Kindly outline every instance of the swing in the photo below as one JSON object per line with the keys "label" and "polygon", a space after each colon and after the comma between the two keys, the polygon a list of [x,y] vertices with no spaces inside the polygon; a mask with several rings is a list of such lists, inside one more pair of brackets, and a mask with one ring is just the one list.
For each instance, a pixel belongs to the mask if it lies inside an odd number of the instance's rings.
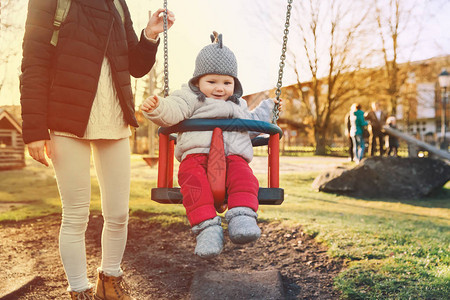
{"label": "swing", "polygon": [[[182,204],[182,195],[179,187],[173,187],[173,172],[175,133],[190,131],[213,131],[207,169],[207,173],[214,199],[216,210],[220,213],[226,210],[225,171],[225,161],[222,131],[251,131],[268,134],[269,138],[259,136],[251,140],[253,147],[268,145],[268,188],[259,188],[258,199],[260,205],[280,205],[284,200],[284,190],[279,187],[279,140],[282,136],[282,130],[276,125],[279,115],[279,102],[274,105],[272,123],[254,120],[240,119],[188,119],[170,127],[162,127],[158,130],[159,138],[159,154],[157,188],[151,188],[151,200],[164,204]],[[292,0],[288,1],[281,59],[276,92],[276,100],[280,99],[283,72],[287,41],[289,23]],[[167,23],[167,0],[164,1],[164,97],[168,97],[168,78]]]}

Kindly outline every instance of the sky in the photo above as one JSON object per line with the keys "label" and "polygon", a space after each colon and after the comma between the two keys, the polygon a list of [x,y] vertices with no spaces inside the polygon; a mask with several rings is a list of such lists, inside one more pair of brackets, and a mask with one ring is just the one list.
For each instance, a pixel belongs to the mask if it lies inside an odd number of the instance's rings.
{"label": "sky", "polygon": [[[168,8],[176,14],[176,22],[169,32],[169,85],[171,90],[177,89],[191,78],[194,68],[196,56],[201,49],[210,43],[209,36],[213,30],[223,34],[224,44],[234,52],[238,61],[238,76],[243,86],[245,95],[274,88],[277,82],[280,59],[282,37],[284,28],[287,0],[189,0],[168,0]],[[19,28],[12,34],[0,28],[0,52],[3,56],[7,47],[17,53],[7,64],[0,61],[0,81],[4,77],[4,84],[0,94],[0,105],[19,104],[18,77],[20,72],[21,42],[26,15],[26,0],[14,0],[22,5],[20,9],[7,15],[1,14],[2,19],[8,19]],[[409,52],[408,59],[419,60],[441,55],[450,54],[450,37],[448,31],[450,27],[450,1],[435,0],[427,8],[426,14],[426,21],[420,33],[422,37],[414,52]],[[148,22],[148,10],[155,11],[164,5],[162,0],[127,0],[137,35]],[[288,49],[301,54],[303,45],[299,36],[299,27],[295,25],[304,17],[297,15],[299,10],[293,10],[288,42]],[[283,86],[296,83],[292,57],[288,56],[283,79]],[[157,55],[159,70],[163,69],[163,46],[161,42]],[[418,32],[411,28],[403,37],[405,41],[416,36]],[[139,81],[140,89],[146,88]],[[421,5],[429,0],[418,1]],[[293,5],[298,5],[298,0],[294,0]]]}

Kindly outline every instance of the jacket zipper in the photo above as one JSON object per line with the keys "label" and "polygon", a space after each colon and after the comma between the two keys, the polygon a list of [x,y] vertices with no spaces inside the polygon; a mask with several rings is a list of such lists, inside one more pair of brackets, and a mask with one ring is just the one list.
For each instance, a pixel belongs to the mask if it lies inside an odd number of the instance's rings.
{"label": "jacket zipper", "polygon": [[114,23],[114,18],[112,18],[112,21],[110,26],[108,35],[106,44],[105,49],[103,55],[103,59],[106,55],[107,49],[109,44],[112,31]]}
{"label": "jacket zipper", "polygon": [[[102,65],[103,61],[104,57],[105,58],[111,35],[114,23],[114,18],[113,18],[110,26],[107,39],[105,48],[103,53],[101,65]],[[93,97],[90,109],[88,116],[88,118],[89,118],[91,110],[92,110],[92,105],[93,101],[97,92],[98,87],[98,83],[97,81],[97,86],[94,94],[94,98]],[[97,78],[99,78],[101,70],[101,68],[100,66],[99,73],[99,74]],[[86,123],[86,127],[88,122],[88,120]],[[85,129],[86,131],[86,128]]]}
{"label": "jacket zipper", "polygon": [[[118,89],[115,77],[115,68],[112,63],[110,66],[111,68],[113,81],[119,101],[123,114],[124,118],[127,122],[131,124],[126,115],[126,109],[123,108],[123,105],[127,105],[122,103],[124,100],[120,97],[119,93],[120,94],[123,92],[120,90],[120,86]],[[110,39],[111,35],[111,34],[115,20],[115,18],[113,17],[110,28],[104,53],[103,58],[107,55],[106,54]]]}

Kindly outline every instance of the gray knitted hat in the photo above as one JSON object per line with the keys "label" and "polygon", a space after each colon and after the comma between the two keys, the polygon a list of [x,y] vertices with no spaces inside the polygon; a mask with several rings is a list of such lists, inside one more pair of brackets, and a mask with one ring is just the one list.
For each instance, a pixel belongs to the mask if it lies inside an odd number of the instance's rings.
{"label": "gray knitted hat", "polygon": [[200,101],[204,101],[205,96],[195,84],[201,76],[209,74],[215,74],[228,75],[233,77],[235,82],[234,91],[233,95],[228,99],[236,103],[239,103],[238,99],[242,96],[243,92],[241,84],[237,77],[237,61],[233,52],[227,47],[223,45],[222,38],[222,34],[217,34],[215,31],[211,36],[212,44],[204,47],[199,53],[197,57],[193,77],[189,81],[189,86],[193,92],[197,94]]}

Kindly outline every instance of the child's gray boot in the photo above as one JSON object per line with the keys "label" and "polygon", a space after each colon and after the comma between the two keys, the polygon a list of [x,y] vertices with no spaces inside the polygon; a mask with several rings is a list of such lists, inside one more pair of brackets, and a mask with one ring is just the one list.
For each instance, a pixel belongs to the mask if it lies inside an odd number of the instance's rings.
{"label": "child's gray boot", "polygon": [[199,256],[206,259],[214,257],[220,254],[223,248],[223,230],[221,226],[221,220],[220,216],[216,216],[215,218],[206,220],[199,224],[192,227],[192,231],[196,236],[197,243],[195,249],[194,253]]}
{"label": "child's gray boot", "polygon": [[228,222],[228,226],[229,236],[232,242],[236,244],[243,244],[255,241],[260,237],[261,231],[256,222],[257,217],[257,213],[250,208],[246,207],[235,207],[227,211],[225,215],[226,221]]}

